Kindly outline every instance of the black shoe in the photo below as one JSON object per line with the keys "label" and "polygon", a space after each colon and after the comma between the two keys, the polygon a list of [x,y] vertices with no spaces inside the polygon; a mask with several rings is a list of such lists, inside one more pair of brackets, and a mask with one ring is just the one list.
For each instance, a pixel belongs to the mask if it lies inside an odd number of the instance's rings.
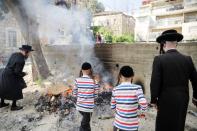
{"label": "black shoe", "polygon": [[9,106],[9,103],[0,103],[0,108],[6,107]]}
{"label": "black shoe", "polygon": [[15,107],[11,107],[11,111],[15,111],[23,109],[23,107],[21,106],[13,106]]}

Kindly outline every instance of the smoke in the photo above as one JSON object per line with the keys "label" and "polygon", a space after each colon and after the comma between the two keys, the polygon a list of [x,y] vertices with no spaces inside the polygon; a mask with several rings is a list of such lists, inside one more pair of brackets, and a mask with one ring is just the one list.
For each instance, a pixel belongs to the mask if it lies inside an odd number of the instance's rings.
{"label": "smoke", "polygon": [[35,19],[36,19],[39,24],[39,34],[40,38],[44,41],[43,44],[57,45],[74,44],[89,44],[89,45],[93,44],[93,42],[90,37],[90,32],[87,30],[91,23],[91,16],[88,11],[83,9],[79,9],[76,7],[74,7],[70,9],[60,6],[56,6],[52,0],[31,0],[31,2],[26,0],[21,0],[23,1],[23,5],[26,9],[28,16],[30,16]]}
{"label": "smoke", "polygon": [[[39,35],[42,45],[60,46],[55,48],[57,52],[64,52],[64,57],[66,62],[65,65],[61,65],[65,67],[56,67],[56,75],[69,77],[68,76],[73,74],[69,72],[80,70],[80,67],[83,62],[90,62],[93,66],[94,72],[103,76],[103,81],[107,82],[111,81],[111,77],[109,73],[107,73],[99,59],[95,56],[94,49],[93,33],[90,30],[91,25],[92,17],[88,10],[79,8],[74,6],[69,9],[62,6],[56,6],[53,0],[22,0],[23,4],[27,13],[30,17],[35,19],[39,25]],[[55,63],[58,66],[60,61],[56,60]],[[61,72],[66,72],[63,76]]]}

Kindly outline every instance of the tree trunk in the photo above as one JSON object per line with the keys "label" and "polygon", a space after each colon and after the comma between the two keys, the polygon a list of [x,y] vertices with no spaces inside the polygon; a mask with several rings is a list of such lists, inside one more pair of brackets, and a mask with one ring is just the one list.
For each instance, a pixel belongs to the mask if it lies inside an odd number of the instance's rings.
{"label": "tree trunk", "polygon": [[27,44],[31,45],[35,51],[31,53],[33,54],[31,56],[32,60],[33,70],[33,74],[34,80],[37,79],[46,79],[50,74],[50,72],[44,56],[42,50],[40,40],[38,34],[38,26],[39,26],[36,20],[38,19],[36,18],[32,18],[32,16],[28,16],[26,12],[27,12],[25,8],[22,4],[20,0],[5,0],[5,3],[8,8],[14,16],[18,23],[21,29],[21,31]]}

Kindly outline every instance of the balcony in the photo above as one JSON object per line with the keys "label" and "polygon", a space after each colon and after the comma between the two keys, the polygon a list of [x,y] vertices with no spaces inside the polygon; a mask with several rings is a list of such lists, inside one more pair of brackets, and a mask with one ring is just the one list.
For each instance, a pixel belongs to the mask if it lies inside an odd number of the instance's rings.
{"label": "balcony", "polygon": [[188,13],[195,12],[197,11],[197,5],[195,6],[185,7],[184,12],[184,13]]}
{"label": "balcony", "polygon": [[156,21],[156,23],[153,27],[152,25],[152,29],[157,29],[155,30],[162,29],[177,28],[181,28],[183,22],[182,18],[178,18],[180,19],[174,19],[168,20],[170,19],[160,20]]}
{"label": "balcony", "polygon": [[181,3],[174,5],[170,5],[158,8],[157,6],[157,8],[153,8],[152,13],[153,11],[153,14],[157,16],[161,16],[172,15],[179,14],[183,13],[184,7]]}
{"label": "balcony", "polygon": [[197,11],[197,1],[195,0],[185,0],[184,3],[184,9],[185,7],[184,12],[187,13]]}
{"label": "balcony", "polygon": [[187,6],[197,5],[197,1],[195,0],[184,0],[184,5]]}
{"label": "balcony", "polygon": [[197,14],[195,15],[185,15],[184,23],[185,22],[186,23],[193,22],[197,22]]}
{"label": "balcony", "polygon": [[183,0],[152,0],[151,4],[152,4],[153,7],[162,6],[173,4],[180,3],[181,2],[182,4]]}
{"label": "balcony", "polygon": [[184,9],[183,5],[181,4],[176,4],[178,5],[174,5],[166,9],[167,12],[176,11],[176,10],[180,10]]}

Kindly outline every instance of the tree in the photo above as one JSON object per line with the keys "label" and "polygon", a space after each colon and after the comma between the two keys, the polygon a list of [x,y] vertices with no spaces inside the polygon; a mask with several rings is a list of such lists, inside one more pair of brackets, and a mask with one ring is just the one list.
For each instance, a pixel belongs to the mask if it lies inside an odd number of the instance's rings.
{"label": "tree", "polygon": [[0,0],[1,11],[1,15],[3,10],[5,14],[6,13],[9,11],[11,11],[11,12],[17,21],[19,25],[24,38],[27,43],[28,44],[32,45],[33,49],[35,49],[34,53],[32,53],[32,55],[33,73],[35,77],[33,78],[37,79],[39,78],[43,79],[47,78],[50,74],[50,72],[44,56],[41,47],[41,45],[38,34],[38,26],[37,19],[32,16],[28,16],[26,9],[22,3],[22,1],[20,0]]}
{"label": "tree", "polygon": [[105,9],[104,5],[100,2],[99,2],[96,0],[85,0],[83,4],[85,7],[91,11],[91,13],[96,13],[103,12]]}
{"label": "tree", "polygon": [[104,6],[101,2],[97,2],[96,4],[96,8],[95,13],[97,13],[105,11],[105,7]]}

